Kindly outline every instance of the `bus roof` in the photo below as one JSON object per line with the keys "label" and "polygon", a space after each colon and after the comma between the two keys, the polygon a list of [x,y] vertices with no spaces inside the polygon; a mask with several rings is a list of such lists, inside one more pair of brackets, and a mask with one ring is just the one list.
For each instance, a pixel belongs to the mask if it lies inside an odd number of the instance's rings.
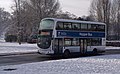
{"label": "bus roof", "polygon": [[87,21],[75,20],[67,19],[63,19],[51,18],[45,18],[42,20],[49,19],[56,21],[65,22],[71,22],[80,23],[84,23],[89,24],[87,23],[91,24],[95,24],[106,25],[105,23],[97,22]]}

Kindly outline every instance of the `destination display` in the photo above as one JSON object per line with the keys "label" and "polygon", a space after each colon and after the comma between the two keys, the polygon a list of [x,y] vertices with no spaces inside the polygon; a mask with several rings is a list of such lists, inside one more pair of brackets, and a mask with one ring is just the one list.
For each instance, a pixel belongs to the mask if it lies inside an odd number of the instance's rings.
{"label": "destination display", "polygon": [[105,37],[105,33],[103,32],[81,32],[67,31],[57,31],[57,37]]}
{"label": "destination display", "polygon": [[50,32],[41,32],[40,36],[41,35],[50,35]]}

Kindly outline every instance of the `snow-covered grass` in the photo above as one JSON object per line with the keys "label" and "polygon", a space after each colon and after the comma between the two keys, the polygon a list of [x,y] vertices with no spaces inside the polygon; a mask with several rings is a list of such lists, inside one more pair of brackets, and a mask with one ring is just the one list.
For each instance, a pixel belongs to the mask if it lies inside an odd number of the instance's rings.
{"label": "snow-covered grass", "polygon": [[17,43],[16,43],[2,42],[4,41],[0,42],[0,54],[6,54],[7,52],[7,54],[11,53],[9,54],[14,53],[26,53],[33,52],[37,52],[38,50],[37,44],[31,44],[23,43],[20,45]]}
{"label": "snow-covered grass", "polygon": [[[120,55],[103,55],[99,56],[85,57],[76,58],[72,59],[64,59],[53,61],[40,62],[36,63],[24,64],[20,65],[8,66],[1,66],[0,69],[0,74],[120,74]],[[4,71],[4,69],[15,69],[17,70],[9,71]]]}
{"label": "snow-covered grass", "polygon": [[120,47],[119,47],[107,46],[106,49],[107,50],[113,49],[118,50],[120,50]]}
{"label": "snow-covered grass", "polygon": [[0,37],[0,42],[5,42],[4,38],[2,37]]}

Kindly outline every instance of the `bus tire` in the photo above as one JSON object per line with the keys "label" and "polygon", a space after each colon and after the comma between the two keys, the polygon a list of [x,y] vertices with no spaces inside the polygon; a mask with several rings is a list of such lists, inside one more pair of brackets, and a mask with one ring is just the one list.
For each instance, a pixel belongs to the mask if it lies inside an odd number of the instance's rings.
{"label": "bus tire", "polygon": [[93,50],[94,55],[95,54],[97,54],[97,49],[95,47]]}
{"label": "bus tire", "polygon": [[70,51],[68,49],[64,51],[63,57],[65,58],[69,58],[70,56]]}

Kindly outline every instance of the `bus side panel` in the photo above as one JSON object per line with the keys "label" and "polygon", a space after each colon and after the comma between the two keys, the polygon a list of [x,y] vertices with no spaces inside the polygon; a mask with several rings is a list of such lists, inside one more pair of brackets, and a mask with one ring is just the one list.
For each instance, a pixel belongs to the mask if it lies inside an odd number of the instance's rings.
{"label": "bus side panel", "polygon": [[88,48],[88,52],[90,51],[94,51],[92,50],[97,49],[98,52],[105,51],[105,46],[88,46],[87,50]]}
{"label": "bus side panel", "polygon": [[70,52],[71,53],[80,52],[80,47],[78,46],[68,46],[70,47],[65,47],[63,51],[64,52],[67,48]]}
{"label": "bus side panel", "polygon": [[102,46],[106,46],[106,38],[102,38]]}

